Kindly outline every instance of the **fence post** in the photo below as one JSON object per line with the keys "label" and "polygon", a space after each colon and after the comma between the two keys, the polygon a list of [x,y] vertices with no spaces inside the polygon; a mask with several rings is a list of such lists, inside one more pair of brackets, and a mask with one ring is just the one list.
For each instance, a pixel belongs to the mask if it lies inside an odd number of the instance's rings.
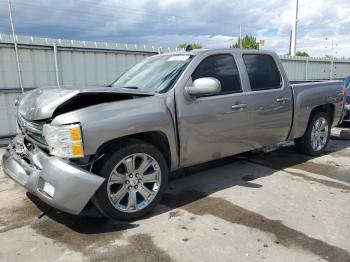
{"label": "fence post", "polygon": [[310,58],[306,57],[305,72],[305,80],[308,80],[308,69],[309,59]]}
{"label": "fence post", "polygon": [[330,64],[330,80],[333,80],[333,74],[334,60],[333,56],[332,56]]}
{"label": "fence post", "polygon": [[54,58],[55,68],[56,82],[58,87],[61,88],[60,84],[59,75],[58,65],[57,50],[57,45],[55,40],[53,43],[53,48]]}

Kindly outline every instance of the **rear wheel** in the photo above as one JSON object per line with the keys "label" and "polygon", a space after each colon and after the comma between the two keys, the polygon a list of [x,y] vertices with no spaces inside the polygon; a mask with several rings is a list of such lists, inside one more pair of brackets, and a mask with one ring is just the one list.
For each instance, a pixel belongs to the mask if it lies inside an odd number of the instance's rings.
{"label": "rear wheel", "polygon": [[323,112],[319,112],[314,115],[309,122],[307,129],[303,137],[295,139],[295,145],[298,152],[309,155],[316,156],[320,155],[323,153],[329,142],[331,129],[329,115]]}
{"label": "rear wheel", "polygon": [[118,220],[135,220],[145,215],[151,211],[159,201],[167,184],[168,176],[168,168],[165,159],[158,149],[152,145],[139,141],[131,141],[121,145],[113,152],[109,152],[104,163],[100,163],[95,172],[106,178],[105,181],[94,196],[93,201],[98,208],[108,217]]}

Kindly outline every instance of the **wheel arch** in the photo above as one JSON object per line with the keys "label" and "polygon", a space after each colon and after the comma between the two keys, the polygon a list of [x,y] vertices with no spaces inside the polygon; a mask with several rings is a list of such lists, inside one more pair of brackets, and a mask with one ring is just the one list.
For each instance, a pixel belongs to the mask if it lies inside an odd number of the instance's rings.
{"label": "wheel arch", "polygon": [[[295,139],[295,147],[297,152],[300,153],[312,156],[318,156],[322,154],[327,146],[329,142],[331,130],[332,114],[332,107],[326,106],[316,107],[310,112],[310,116],[307,125],[306,130],[303,135],[303,136]],[[317,131],[313,134],[315,126],[316,121],[320,116],[329,117],[329,128],[327,129],[328,133],[326,137],[325,136],[321,139]],[[316,149],[314,146],[314,142],[316,142]],[[319,143],[321,143],[321,147],[319,149]],[[323,141],[324,137],[327,140]],[[317,137],[314,136],[319,136]],[[319,141],[320,138],[320,142]]]}
{"label": "wheel arch", "polygon": [[166,134],[161,131],[150,131],[146,132],[143,132],[125,136],[116,138],[108,141],[101,145],[97,150],[95,155],[95,159],[97,160],[103,157],[103,154],[108,151],[113,149],[113,148],[134,140],[135,141],[140,141],[148,143],[156,147],[163,155],[166,160],[169,170],[171,170],[172,166],[172,155],[168,138],[167,138]]}
{"label": "wheel arch", "polygon": [[[335,105],[330,103],[319,105],[314,106],[311,110],[302,110],[305,112],[297,112],[295,116],[294,115],[293,126],[289,139],[293,139],[301,137],[304,135],[311,120],[314,115],[319,112],[323,112],[327,114],[329,117],[330,122],[330,126],[332,126],[334,121],[335,115]],[[305,113],[308,112],[310,113]]]}
{"label": "wheel arch", "polygon": [[323,104],[325,105],[320,105],[313,108],[310,113],[308,121],[308,125],[309,124],[311,120],[314,115],[320,112],[322,112],[326,113],[329,117],[330,122],[330,126],[332,126],[334,120],[334,116],[335,108],[334,104]]}

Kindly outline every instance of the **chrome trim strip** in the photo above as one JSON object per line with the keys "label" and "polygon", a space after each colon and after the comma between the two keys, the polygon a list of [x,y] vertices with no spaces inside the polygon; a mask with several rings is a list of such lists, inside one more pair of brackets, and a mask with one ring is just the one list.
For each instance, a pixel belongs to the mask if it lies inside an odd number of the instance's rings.
{"label": "chrome trim strip", "polygon": [[42,125],[38,123],[35,123],[31,121],[29,121],[25,119],[20,115],[22,114],[18,114],[17,120],[20,126],[25,129],[29,130],[30,132],[42,135]]}

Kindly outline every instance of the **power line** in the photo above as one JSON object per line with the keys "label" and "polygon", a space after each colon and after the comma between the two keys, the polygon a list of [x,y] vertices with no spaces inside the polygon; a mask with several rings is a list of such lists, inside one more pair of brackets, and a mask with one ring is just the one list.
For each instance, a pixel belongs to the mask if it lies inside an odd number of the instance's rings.
{"label": "power line", "polygon": [[20,88],[21,88],[21,92],[24,93],[22,77],[21,73],[21,69],[19,59],[18,49],[17,45],[17,41],[15,33],[15,28],[13,20],[12,11],[11,0],[8,0],[8,5],[10,22],[11,26],[13,39],[15,51],[16,60],[17,64],[17,68],[19,80]]}

